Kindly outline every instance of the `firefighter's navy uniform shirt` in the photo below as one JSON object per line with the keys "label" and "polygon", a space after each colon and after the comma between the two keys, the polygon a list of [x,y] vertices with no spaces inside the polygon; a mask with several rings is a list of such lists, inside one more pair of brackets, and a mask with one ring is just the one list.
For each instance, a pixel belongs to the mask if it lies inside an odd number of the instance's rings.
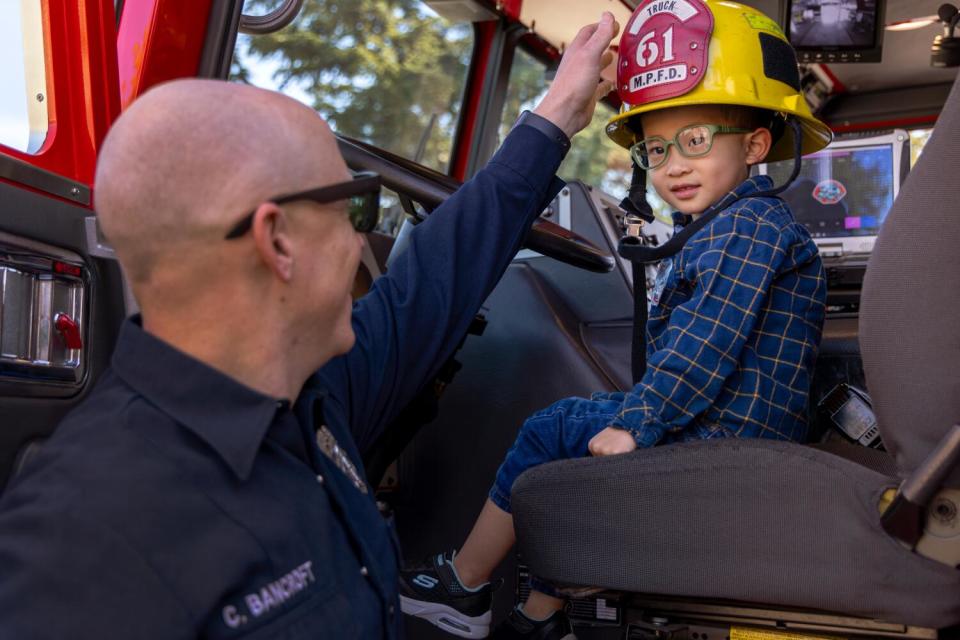
{"label": "firefighter's navy uniform shirt", "polygon": [[[490,164],[412,232],[411,244],[354,309],[355,347],[310,378],[293,406],[250,389],[144,332],[135,319],[123,326],[110,366],[88,399],[70,414],[0,500],[0,639],[209,638],[397,638],[402,630],[397,591],[398,555],[395,536],[379,513],[362,477],[361,455],[451,353],[518,248],[531,222],[564,184],[554,176],[566,147],[542,132],[542,123],[516,126]],[[326,452],[316,443],[320,427]]]}

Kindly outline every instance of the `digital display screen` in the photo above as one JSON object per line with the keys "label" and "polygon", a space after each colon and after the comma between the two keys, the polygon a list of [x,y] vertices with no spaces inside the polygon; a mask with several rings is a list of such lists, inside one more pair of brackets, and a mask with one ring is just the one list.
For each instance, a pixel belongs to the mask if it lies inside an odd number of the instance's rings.
{"label": "digital display screen", "polygon": [[[789,41],[800,54],[801,61],[839,60],[847,62],[868,61],[879,61],[878,28],[882,19],[882,12],[878,6],[879,0],[790,0],[787,9],[787,28]],[[821,55],[810,55],[816,51]]]}
{"label": "digital display screen", "polygon": [[[781,196],[788,204],[796,220],[805,226],[814,238],[828,238],[876,235],[894,200],[894,163],[892,146],[887,144],[856,148],[830,149],[803,157],[800,175]],[[793,160],[768,163],[767,172],[777,185],[785,182],[793,169]]]}

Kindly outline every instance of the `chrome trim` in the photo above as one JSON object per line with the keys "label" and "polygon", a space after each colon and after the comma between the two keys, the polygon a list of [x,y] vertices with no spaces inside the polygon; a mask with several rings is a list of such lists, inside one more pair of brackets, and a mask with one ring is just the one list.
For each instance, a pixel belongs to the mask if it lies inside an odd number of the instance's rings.
{"label": "chrome trim", "polygon": [[84,218],[84,237],[87,253],[91,256],[113,260],[117,260],[115,250],[108,244],[106,239],[103,235],[96,216],[92,215]]}
{"label": "chrome trim", "polygon": [[52,258],[76,266],[84,267],[85,263],[80,255],[69,250],[42,242],[18,236],[0,230],[0,246],[7,244],[23,250],[29,253],[39,254],[47,258]]}
{"label": "chrome trim", "polygon": [[[89,271],[80,255],[57,247],[0,232],[0,393],[11,394],[16,392],[25,395],[70,395],[76,393],[85,381],[88,341],[86,305],[90,290]],[[54,326],[55,318],[60,314],[66,314],[77,323],[84,346],[80,349],[69,349]],[[55,262],[79,269],[79,274],[55,272]]]}

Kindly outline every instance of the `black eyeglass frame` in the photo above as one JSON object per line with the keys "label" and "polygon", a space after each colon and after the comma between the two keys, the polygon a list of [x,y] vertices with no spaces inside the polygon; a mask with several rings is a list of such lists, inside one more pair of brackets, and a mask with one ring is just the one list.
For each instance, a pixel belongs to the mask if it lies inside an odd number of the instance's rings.
{"label": "black eyeglass frame", "polygon": [[[362,233],[367,233],[373,230],[378,223],[380,210],[379,202],[382,182],[380,176],[376,172],[364,171],[354,174],[352,180],[322,187],[265,199],[263,202],[271,202],[278,205],[301,200],[308,200],[320,205],[363,196],[363,200],[358,204],[351,204],[350,219],[356,231]],[[256,209],[248,213],[228,231],[224,238],[228,240],[243,237],[251,228]]]}

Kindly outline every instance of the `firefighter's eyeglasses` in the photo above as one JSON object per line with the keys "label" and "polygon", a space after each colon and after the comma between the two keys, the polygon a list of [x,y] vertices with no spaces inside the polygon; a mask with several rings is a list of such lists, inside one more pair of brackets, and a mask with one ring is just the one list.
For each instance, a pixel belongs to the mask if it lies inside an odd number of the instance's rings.
{"label": "firefighter's eyeglasses", "polygon": [[[381,183],[379,175],[372,172],[359,172],[349,181],[306,191],[270,198],[263,201],[281,204],[302,200],[308,200],[318,204],[325,204],[347,199],[349,218],[355,230],[361,233],[367,233],[374,229],[379,219],[380,206],[379,202]],[[234,239],[244,236],[251,228],[255,210],[246,215],[226,234],[225,239]]]}
{"label": "firefighter's eyeglasses", "polygon": [[710,152],[716,134],[733,133],[748,133],[753,130],[742,128],[710,124],[698,124],[688,126],[682,129],[670,140],[657,136],[648,137],[633,145],[630,150],[632,158],[642,169],[647,170],[655,169],[665,163],[669,154],[670,146],[675,146],[682,156],[693,158],[704,156]]}

